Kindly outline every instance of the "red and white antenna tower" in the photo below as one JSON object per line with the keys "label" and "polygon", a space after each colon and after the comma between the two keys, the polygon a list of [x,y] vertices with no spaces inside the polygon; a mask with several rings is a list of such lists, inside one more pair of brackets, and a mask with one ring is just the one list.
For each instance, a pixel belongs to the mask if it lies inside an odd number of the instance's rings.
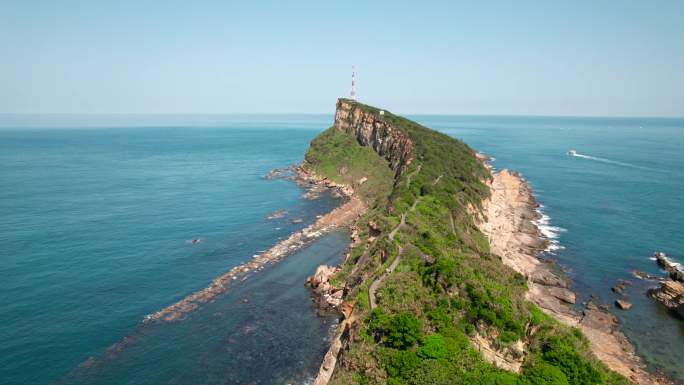
{"label": "red and white antenna tower", "polygon": [[351,88],[350,97],[352,100],[356,100],[356,96],[355,77],[355,67],[353,64],[352,69],[352,77]]}

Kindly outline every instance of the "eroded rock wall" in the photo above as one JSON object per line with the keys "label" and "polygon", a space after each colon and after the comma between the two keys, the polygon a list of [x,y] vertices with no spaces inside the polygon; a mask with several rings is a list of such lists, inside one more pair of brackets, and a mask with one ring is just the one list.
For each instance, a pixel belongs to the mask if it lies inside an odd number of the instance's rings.
{"label": "eroded rock wall", "polygon": [[413,143],[406,133],[392,125],[378,112],[353,101],[345,99],[338,99],[335,116],[335,128],[353,134],[361,145],[372,147],[377,153],[388,161],[396,176],[400,176],[413,159]]}

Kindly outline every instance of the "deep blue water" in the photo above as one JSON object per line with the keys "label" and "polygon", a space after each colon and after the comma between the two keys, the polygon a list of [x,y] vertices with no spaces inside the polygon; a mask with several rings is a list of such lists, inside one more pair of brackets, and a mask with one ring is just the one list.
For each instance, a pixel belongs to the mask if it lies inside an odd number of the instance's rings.
{"label": "deep blue water", "polygon": [[[299,383],[317,369],[333,319],[317,316],[302,282],[319,264],[337,261],[348,242],[345,233],[333,233],[280,263],[261,272],[179,323],[141,327],[141,318],[203,287],[213,278],[303,226],[337,203],[328,196],[312,201],[301,199],[302,191],[290,181],[262,179],[270,169],[301,161],[309,141],[332,121],[332,116],[261,115],[225,116],[0,116],[0,379],[7,384],[148,384]],[[567,269],[582,299],[593,293],[609,304],[615,299],[609,288],[619,279],[629,279],[632,268],[658,274],[650,254],[659,249],[684,262],[684,153],[684,119],[663,119],[414,116],[417,121],[447,133],[496,158],[494,166],[521,171],[533,187],[562,248],[553,255]],[[618,312],[626,333],[649,363],[684,381],[684,326],[644,295],[647,285],[635,281],[628,293],[634,307],[629,312]],[[269,222],[265,216],[281,207],[290,210],[287,218]],[[570,147],[589,157],[570,157],[565,154]],[[296,226],[288,221],[299,216],[306,221]],[[204,241],[196,246],[187,242],[195,237]]]}

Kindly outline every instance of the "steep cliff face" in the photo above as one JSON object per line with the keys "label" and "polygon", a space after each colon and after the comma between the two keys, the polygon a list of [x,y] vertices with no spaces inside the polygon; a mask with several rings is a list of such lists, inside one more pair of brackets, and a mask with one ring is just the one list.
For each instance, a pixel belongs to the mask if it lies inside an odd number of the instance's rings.
{"label": "steep cliff face", "polygon": [[398,178],[413,159],[413,143],[406,133],[395,127],[377,110],[369,108],[349,99],[339,99],[336,106],[335,121],[335,127],[340,130],[348,132],[355,136],[360,145],[372,147],[378,154],[390,162],[390,166]]}

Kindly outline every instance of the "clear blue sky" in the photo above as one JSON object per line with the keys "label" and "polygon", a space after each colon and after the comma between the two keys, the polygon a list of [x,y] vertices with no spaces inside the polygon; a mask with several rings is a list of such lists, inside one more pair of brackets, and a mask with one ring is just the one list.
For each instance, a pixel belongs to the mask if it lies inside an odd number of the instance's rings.
{"label": "clear blue sky", "polygon": [[594,1],[443,1],[372,2],[340,1],[68,1],[0,0],[0,113],[176,113],[331,112],[336,98],[349,93],[351,64],[358,66],[358,99],[402,113],[575,115],[632,116],[684,116],[684,0]]}

